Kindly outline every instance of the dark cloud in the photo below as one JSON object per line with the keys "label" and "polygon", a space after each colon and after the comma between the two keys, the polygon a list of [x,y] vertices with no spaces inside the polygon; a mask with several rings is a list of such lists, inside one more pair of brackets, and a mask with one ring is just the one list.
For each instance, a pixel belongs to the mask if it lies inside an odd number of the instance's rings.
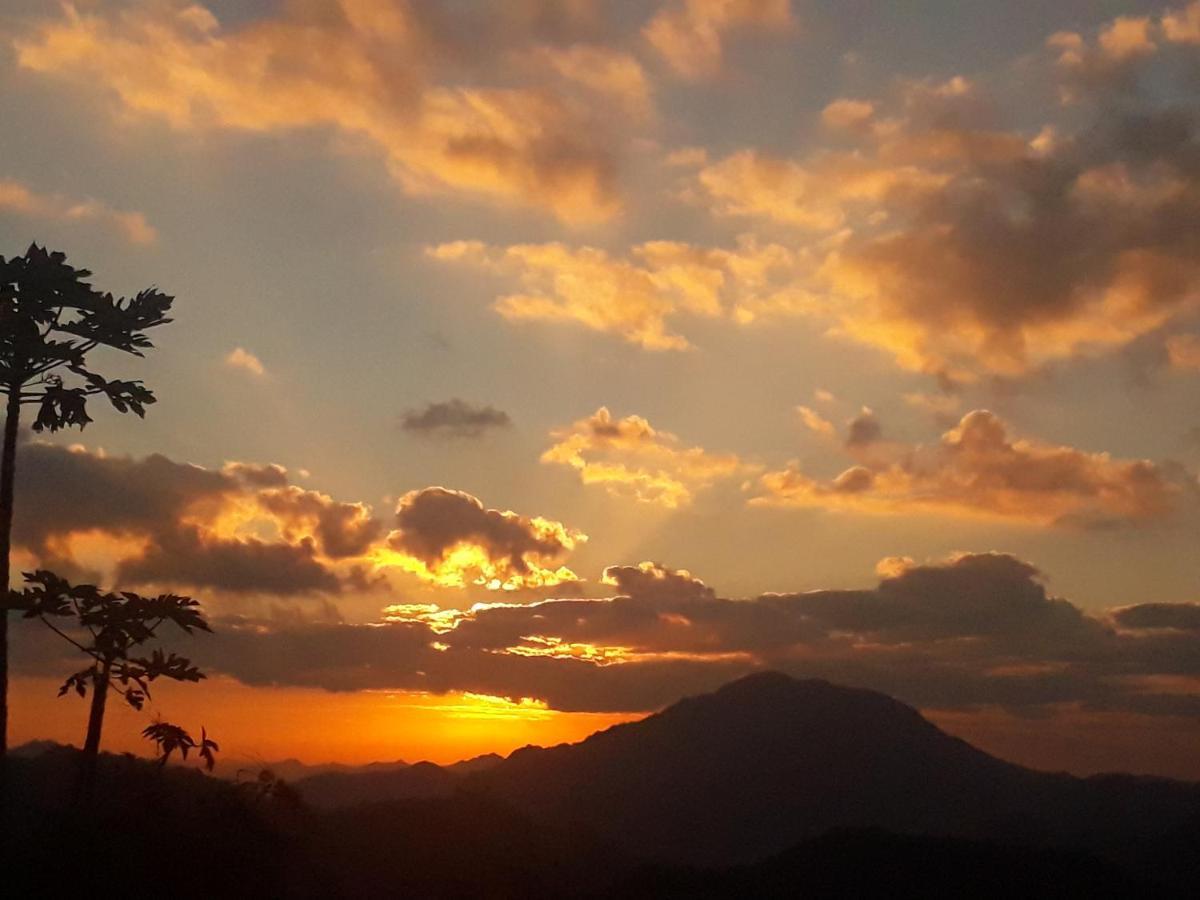
{"label": "dark cloud", "polygon": [[[573,574],[561,569],[553,572],[546,568],[566,555],[584,536],[567,528],[561,523],[538,517],[529,518],[513,512],[485,508],[480,500],[467,493],[440,487],[428,487],[405,495],[399,502],[395,518],[396,528],[386,537],[390,548],[421,560],[433,575],[448,567],[454,570],[476,569],[485,580],[493,578],[529,583],[552,583],[575,579]],[[472,558],[463,563],[452,560],[454,553],[465,549]]]}
{"label": "dark cloud", "polygon": [[379,624],[227,620],[205,646],[207,664],[252,684],[305,685],[333,690],[398,689],[477,692],[512,697],[538,697],[561,710],[622,711],[651,709],[689,693],[706,690],[742,673],[768,668],[882,690],[922,707],[945,709],[1003,708],[1028,716],[1060,706],[1161,715],[1200,715],[1200,691],[1179,688],[1200,678],[1196,605],[1148,604],[1094,616],[1047,592],[1042,576],[1034,566],[1004,553],[965,554],[937,564],[894,564],[876,588],[765,595],[746,600],[722,599],[692,576],[649,563],[609,568],[607,576],[622,592],[611,598],[484,604],[456,612],[418,606],[395,606],[390,621]]}
{"label": "dark cloud", "polygon": [[878,442],[884,437],[881,424],[872,410],[865,408],[856,416],[849,421],[847,428],[846,447],[851,448],[866,447]]}
{"label": "dark cloud", "polygon": [[714,591],[703,582],[684,570],[671,570],[659,564],[643,563],[637,566],[609,566],[603,572],[603,582],[615,586],[621,595],[636,598],[648,596],[654,598],[676,597],[683,599],[711,599],[715,597]]}
{"label": "dark cloud", "polygon": [[537,589],[579,579],[561,562],[586,536],[554,520],[487,508],[472,495],[438,487],[411,492],[401,499],[390,534],[368,504],[344,501],[289,483],[286,470],[278,465],[229,462],[219,471],[178,463],[158,455],[137,459],[31,442],[24,448],[18,492],[16,544],[45,564],[79,580],[98,581],[110,576],[84,569],[75,558],[77,544],[101,539],[101,553],[113,563],[113,576],[124,583],[280,595],[343,591],[386,580],[387,571],[404,573],[440,587],[483,586],[493,590]]}
{"label": "dark cloud", "polygon": [[382,524],[372,516],[370,508],[361,503],[339,502],[323,494],[290,485],[260,492],[257,498],[259,504],[266,510],[278,516],[285,536],[290,537],[294,531],[301,534],[312,531],[322,552],[333,560],[363,555],[382,532]]}
{"label": "dark cloud", "polygon": [[430,403],[420,410],[410,410],[402,415],[402,428],[413,433],[452,438],[478,438],[489,430],[508,428],[512,423],[508,414],[491,406],[472,404],[460,399],[455,398],[448,401]]}
{"label": "dark cloud", "polygon": [[176,584],[238,592],[258,592],[276,594],[293,594],[311,591],[338,591],[342,585],[340,579],[314,557],[313,543],[307,540],[294,544],[278,542],[270,543],[251,538],[235,539],[214,538],[203,534],[196,528],[180,527],[172,531],[162,533],[143,555],[125,560],[117,568],[117,582],[131,584]]}
{"label": "dark cloud", "polygon": [[1168,517],[1185,506],[1195,506],[1196,479],[1176,464],[1127,459],[1014,437],[1000,418],[987,410],[973,410],[935,443],[912,445],[882,441],[878,422],[867,412],[853,421],[847,451],[860,463],[827,482],[807,477],[796,463],[762,476],[763,495],[752,500],[754,504],[817,507],[899,515],[920,512],[954,516],[990,516],[1049,526],[1093,528],[1123,526]]}
{"label": "dark cloud", "polygon": [[109,456],[37,442],[28,442],[20,452],[14,523],[15,543],[41,551],[51,535],[96,529],[127,535],[169,530],[187,509],[200,501],[216,501],[239,492],[238,481],[231,475],[173,461],[156,453],[141,459]]}
{"label": "dark cloud", "polygon": [[285,487],[289,482],[287,470],[282,466],[275,464],[259,464],[240,462],[229,462],[222,468],[222,472],[254,487]]}
{"label": "dark cloud", "polygon": [[1122,627],[1132,629],[1173,629],[1185,631],[1200,632],[1200,603],[1182,603],[1178,604],[1160,603],[1147,603],[1121,608],[1113,612],[1113,619]]}

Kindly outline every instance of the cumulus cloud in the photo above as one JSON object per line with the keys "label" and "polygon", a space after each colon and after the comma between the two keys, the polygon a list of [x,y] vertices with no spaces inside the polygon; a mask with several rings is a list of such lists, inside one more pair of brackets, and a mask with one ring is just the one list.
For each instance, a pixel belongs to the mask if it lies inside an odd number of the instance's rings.
{"label": "cumulus cloud", "polygon": [[750,147],[696,166],[689,194],[717,216],[735,216],[792,228],[809,255],[795,288],[825,300],[778,310],[828,319],[836,335],[886,351],[903,367],[966,383],[987,375],[1019,376],[1054,362],[1111,351],[1195,314],[1200,305],[1200,168],[1196,163],[1200,113],[1191,91],[1162,98],[1137,87],[1145,81],[1186,78],[1199,45],[1188,41],[1195,5],[1165,18],[1118,18],[1091,36],[1056,34],[1047,50],[1051,87],[1067,90],[1075,106],[1070,115],[1030,130],[1014,129],[982,83],[963,79],[898,81],[890,98],[834,100],[821,116],[840,142],[796,158],[780,158]]}
{"label": "cumulus cloud", "polygon": [[78,573],[82,557],[104,556],[117,583],[209,589],[237,594],[290,595],[345,592],[406,572],[433,586],[514,590],[576,581],[576,576],[560,562],[585,536],[556,521],[487,509],[472,495],[437,487],[408,493],[400,502],[391,531],[367,503],[343,501],[291,483],[288,472],[281,466],[231,462],[217,470],[179,463],[157,454],[140,459],[34,442],[22,448],[23,470],[14,538],[16,545],[42,564]]}
{"label": "cumulus cloud", "polygon": [[1001,708],[1024,714],[1063,707],[1137,712],[1150,715],[1195,715],[1200,708],[1200,691],[1188,688],[1200,673],[1195,604],[1149,604],[1094,614],[1048,592],[1045,578],[1035,566],[1005,553],[974,553],[929,563],[889,563],[875,588],[763,595],[745,600],[722,599],[691,574],[650,563],[609,568],[604,579],[618,590],[616,596],[597,599],[550,599],[528,604],[482,603],[463,609],[397,607],[386,623],[275,622],[232,618],[222,621],[204,649],[206,665],[252,684],[308,685],[334,690],[393,689],[476,692],[511,697],[536,697],[561,710],[620,711],[652,709],[750,671],[769,668],[883,690],[917,705],[942,709]]}
{"label": "cumulus cloud", "polygon": [[1188,333],[1170,336],[1166,343],[1169,362],[1173,368],[1181,370],[1200,370],[1200,335]]}
{"label": "cumulus cloud", "polygon": [[118,210],[93,199],[74,200],[59,194],[40,193],[17,181],[10,179],[0,179],[0,210],[38,219],[69,222],[95,222],[101,225],[115,227],[130,243],[144,245],[155,243],[158,233],[141,212]]}
{"label": "cumulus cloud", "polygon": [[790,0],[669,0],[643,28],[644,37],[679,76],[689,79],[700,79],[717,74],[721,70],[725,37],[732,30],[751,27],[776,30],[789,28],[794,24]]}
{"label": "cumulus cloud", "polygon": [[257,377],[265,376],[266,370],[260,359],[254,354],[239,346],[224,357],[224,364],[230,368],[243,371]]}
{"label": "cumulus cloud", "polygon": [[1162,27],[1166,40],[1173,43],[1188,44],[1200,44],[1200,2],[1194,2],[1182,8],[1169,11],[1162,18]]}
{"label": "cumulus cloud", "polygon": [[512,590],[523,587],[548,586],[579,580],[566,566],[553,566],[579,543],[586,541],[586,535],[546,518],[521,516],[514,512],[485,508],[478,499],[464,492],[432,487],[408,493],[401,499],[396,512],[396,528],[387,535],[387,548],[376,553],[377,562],[396,565],[437,585],[461,587],[470,582],[496,589]]}
{"label": "cumulus cloud", "polygon": [[835,433],[835,425],[810,407],[801,405],[796,407],[796,411],[806,428],[816,434],[829,438],[833,437]]}
{"label": "cumulus cloud", "polygon": [[[828,482],[810,478],[795,464],[763,475],[760,482],[763,493],[751,500],[752,504],[813,507],[868,513],[900,515],[918,512],[942,515],[993,517],[1044,526],[1094,527],[1143,521],[1167,516],[1194,487],[1172,469],[1146,460],[1116,460],[1109,455],[1011,437],[1004,422],[986,409],[969,412],[935,444],[909,446],[886,444],[881,452],[855,454],[860,462]],[[883,432],[873,416],[854,419],[846,447],[851,450],[875,447]]]}
{"label": "cumulus cloud", "polygon": [[[393,180],[409,194],[450,193],[546,209],[567,221],[606,219],[620,207],[616,185],[617,155],[604,123],[631,104],[643,111],[635,61],[601,49],[542,47],[542,41],[579,37],[585,18],[550,12],[547,4],[515,3],[441,12],[432,5],[372,0],[340,0],[331,4],[290,3],[273,14],[226,26],[203,4],[169,1],[110,10],[66,5],[63,15],[36,20],[16,37],[17,61],[24,68],[112,94],[124,112],[157,118],[184,132],[216,128],[258,132],[325,129],[347,138],[339,146],[369,145],[384,155]],[[505,61],[539,53],[562,77],[554,84]],[[596,103],[598,91],[620,101]],[[477,40],[479,33],[494,38],[485,44]]]}
{"label": "cumulus cloud", "polygon": [[495,247],[472,241],[458,241],[427,248],[429,257],[443,263],[468,264],[516,281],[520,291],[499,296],[494,307],[506,319],[574,323],[595,331],[611,333],[648,350],[685,350],[691,346],[687,337],[674,331],[674,320],[686,317],[724,318],[743,323],[780,309],[791,309],[811,303],[811,295],[796,286],[796,274],[802,269],[800,255],[776,243],[762,244],[747,236],[731,250],[699,247],[682,242],[654,241],[635,246],[628,258],[619,258],[593,246],[572,247],[559,243]]}
{"label": "cumulus cloud", "polygon": [[491,429],[501,429],[510,427],[512,423],[508,413],[488,405],[478,405],[456,398],[447,401],[433,402],[418,410],[409,410],[402,415],[401,425],[404,430],[425,435],[454,438],[478,438]]}
{"label": "cumulus cloud", "polygon": [[700,447],[684,447],[676,435],[654,429],[646,419],[635,415],[615,420],[605,406],[593,414],[551,434],[558,441],[542,454],[542,463],[565,465],[575,470],[584,485],[601,485],[612,494],[672,508],[689,505],[697,491],[747,470],[747,466],[734,454],[714,454]]}
{"label": "cumulus cloud", "polygon": [[597,45],[575,44],[565,47],[543,46],[533,54],[533,58],[561,77],[603,98],[609,98],[634,119],[647,119],[653,115],[652,91],[649,79],[637,59],[628,53]]}
{"label": "cumulus cloud", "polygon": [[1134,630],[1157,629],[1165,629],[1188,632],[1200,632],[1200,603],[1145,603],[1125,607],[1114,610],[1112,614],[1113,619],[1120,627]]}

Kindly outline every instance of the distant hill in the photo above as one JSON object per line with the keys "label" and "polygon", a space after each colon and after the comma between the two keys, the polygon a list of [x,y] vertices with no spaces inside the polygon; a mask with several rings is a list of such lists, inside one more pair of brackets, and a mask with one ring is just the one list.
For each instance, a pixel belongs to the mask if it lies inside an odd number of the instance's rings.
{"label": "distant hill", "polygon": [[314,775],[289,788],[266,779],[234,783],[125,756],[103,756],[95,806],[81,811],[70,800],[78,753],[62,747],[11,757],[0,865],[12,896],[36,897],[100,891],[111,882],[132,895],[319,897],[783,897],[903,897],[1193,896],[1200,874],[1200,785],[1114,774],[1090,779],[1036,772],[999,760],[936,728],[909,707],[878,693],[767,673],[744,678],[711,694],[686,699],[647,719],[607,729],[578,744],[519,750],[503,761],[492,756],[443,768],[427,763]]}
{"label": "distant hill", "polygon": [[420,762],[410,765],[397,765],[380,768],[369,766],[320,773],[299,779],[293,785],[306,802],[319,809],[332,809],[391,800],[437,798],[450,796],[457,790],[466,775],[483,772],[504,760],[496,754],[488,754],[443,767],[429,762]]}
{"label": "distant hill", "polygon": [[808,900],[823,898],[945,898],[1048,900],[1070,897],[1121,900],[1137,897],[1163,896],[1164,887],[1083,853],[946,838],[892,834],[879,830],[833,832],[810,840],[758,863],[721,869],[645,866],[621,881],[614,894],[630,900],[673,898],[754,898],[762,900],[802,897]]}
{"label": "distant hill", "polygon": [[709,695],[686,699],[644,720],[615,726],[578,744],[518,750],[502,763],[465,779],[464,788],[500,800],[542,820],[586,826],[630,852],[680,863],[725,864],[756,860],[833,829],[880,828],[895,832],[1034,842],[1111,851],[1200,822],[1200,786],[1127,776],[1087,779],[1032,771],[996,758],[938,729],[913,709],[883,694],[762,672],[736,681]]}

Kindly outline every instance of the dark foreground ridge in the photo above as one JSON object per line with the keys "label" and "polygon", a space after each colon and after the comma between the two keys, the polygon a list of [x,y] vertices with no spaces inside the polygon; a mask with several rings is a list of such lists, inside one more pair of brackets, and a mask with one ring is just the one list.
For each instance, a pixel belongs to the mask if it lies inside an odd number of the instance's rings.
{"label": "dark foreground ridge", "polygon": [[32,884],[19,896],[56,896],[118,884],[130,896],[152,891],[177,896],[405,896],[438,897],[619,896],[1079,896],[1188,895],[1200,874],[1200,785],[1116,775],[1090,779],[1036,772],[997,759],[937,729],[910,707],[877,693],[765,672],[733,683],[709,695],[686,699],[645,720],[611,728],[575,745],[517,751],[508,758],[442,768],[427,763],[315,775],[289,786],[267,778],[238,784],[124,757],[105,757],[94,806],[85,813],[71,807],[67,793],[75,755],[63,748],[12,761],[3,873],[8,888],[27,876]]}

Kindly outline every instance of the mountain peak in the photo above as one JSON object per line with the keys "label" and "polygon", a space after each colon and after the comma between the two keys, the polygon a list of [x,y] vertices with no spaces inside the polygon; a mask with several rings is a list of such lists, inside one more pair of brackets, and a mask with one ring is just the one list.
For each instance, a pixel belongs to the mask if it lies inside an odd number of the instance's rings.
{"label": "mountain peak", "polygon": [[903,831],[932,829],[987,812],[1032,773],[994,758],[937,728],[914,709],[886,695],[816,679],[797,679],[776,671],[762,671],[742,678],[708,694],[690,697],[640,721],[616,726],[574,745],[519,752],[475,778],[472,783],[530,812],[554,819],[583,815],[605,819],[619,839],[681,861],[748,859],[835,827],[881,826]]}

